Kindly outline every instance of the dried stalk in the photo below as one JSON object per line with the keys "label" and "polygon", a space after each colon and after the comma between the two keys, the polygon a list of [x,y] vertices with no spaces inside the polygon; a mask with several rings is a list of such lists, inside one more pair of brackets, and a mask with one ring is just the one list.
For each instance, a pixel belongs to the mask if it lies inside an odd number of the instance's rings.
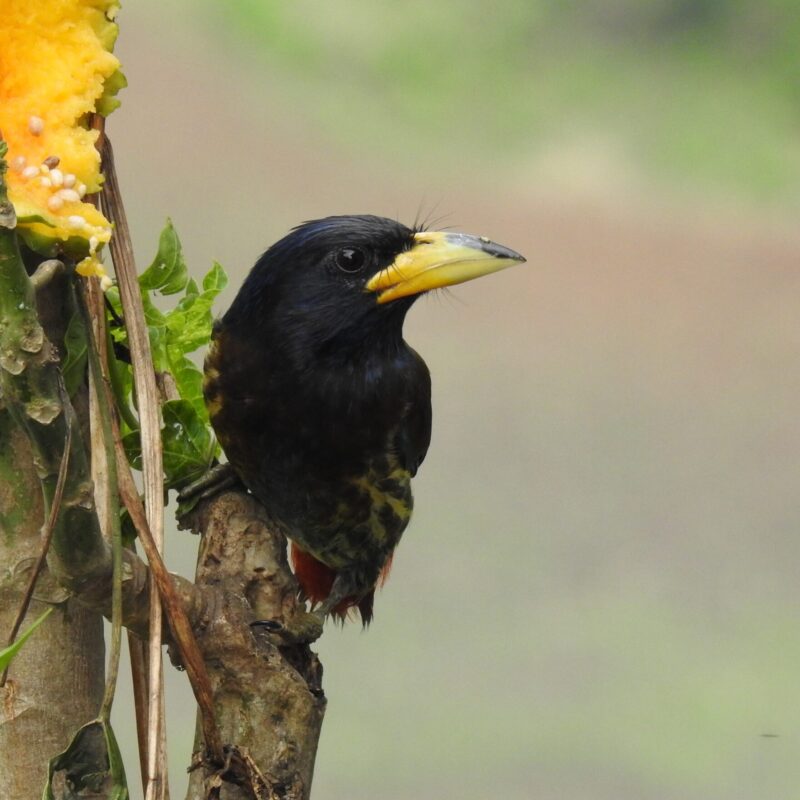
{"label": "dried stalk", "polygon": [[[107,137],[103,137],[101,149],[105,181],[101,198],[104,211],[116,228],[110,246],[129,338],[134,381],[138,405],[141,438],[145,507],[148,525],[159,554],[163,553],[164,483],[160,428],[160,405],[152,364],[150,345],[139,288],[130,235],[115,169],[111,145]],[[163,707],[162,612],[154,576],[151,571],[151,598],[149,628],[148,711],[148,777],[145,800],[164,800],[168,793],[166,768],[162,743],[165,738],[165,722],[162,711]]]}
{"label": "dried stalk", "polygon": [[133,477],[122,446],[119,431],[115,429],[116,452],[120,495],[129,513],[150,564],[150,569],[167,612],[167,618],[201,712],[205,742],[212,762],[223,763],[222,745],[214,718],[213,696],[204,660],[197,644],[191,624],[183,604],[173,588],[172,579],[157,551]]}
{"label": "dried stalk", "polygon": [[[81,298],[80,307],[86,328],[89,369],[95,394],[93,429],[93,445],[99,437],[98,452],[102,452],[107,472],[103,485],[103,508],[107,518],[112,549],[112,593],[111,604],[112,616],[111,653],[107,671],[106,686],[99,716],[102,721],[109,723],[118,677],[121,646],[122,616],[122,543],[118,496],[110,491],[110,487],[117,485],[117,473],[112,428],[112,404],[102,369],[96,332],[103,329],[102,325],[93,319],[89,307]],[[99,436],[94,435],[99,423]]]}

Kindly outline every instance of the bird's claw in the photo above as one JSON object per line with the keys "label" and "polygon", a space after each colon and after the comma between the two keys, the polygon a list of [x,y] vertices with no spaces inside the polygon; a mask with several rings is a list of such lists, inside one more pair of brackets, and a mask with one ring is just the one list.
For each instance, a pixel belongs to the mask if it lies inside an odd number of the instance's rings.
{"label": "bird's claw", "polygon": [[257,620],[249,624],[256,631],[260,630],[267,634],[278,644],[284,646],[303,644],[309,644],[319,639],[323,632],[324,618],[318,611],[310,612],[299,609],[291,617],[283,622],[276,620]]}
{"label": "bird's claw", "polygon": [[273,633],[284,630],[284,626],[280,621],[272,619],[265,620],[257,620],[250,623],[250,627],[253,628],[262,629],[268,632]]}
{"label": "bird's claw", "polygon": [[180,491],[178,495],[178,507],[176,513],[179,521],[196,507],[198,503],[240,483],[240,480],[229,463],[215,465],[199,478]]}

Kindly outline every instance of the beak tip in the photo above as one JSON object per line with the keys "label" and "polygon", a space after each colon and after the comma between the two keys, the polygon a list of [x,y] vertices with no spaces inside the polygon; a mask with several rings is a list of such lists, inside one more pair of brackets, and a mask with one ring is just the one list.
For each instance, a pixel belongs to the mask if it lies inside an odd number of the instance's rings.
{"label": "beak tip", "polygon": [[482,237],[477,249],[483,250],[487,254],[501,260],[509,260],[514,262],[523,263],[527,260],[523,255],[507,247],[488,240]]}

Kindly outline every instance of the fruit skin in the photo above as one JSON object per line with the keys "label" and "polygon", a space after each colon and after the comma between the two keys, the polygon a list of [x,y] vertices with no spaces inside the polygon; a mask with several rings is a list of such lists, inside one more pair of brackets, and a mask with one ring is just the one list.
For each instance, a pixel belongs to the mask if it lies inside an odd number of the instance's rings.
{"label": "fruit skin", "polygon": [[[17,213],[19,232],[29,247],[47,256],[65,254],[75,257],[84,257],[110,239],[111,227],[103,215],[82,197],[101,188],[100,158],[95,146],[99,132],[87,128],[87,121],[92,113],[109,114],[119,103],[114,94],[126,84],[118,60],[111,52],[119,29],[113,20],[118,4],[105,0],[4,0],[0,32],[0,130],[9,147],[8,195]],[[41,166],[46,160],[51,164],[58,158],[56,185],[46,186],[50,172]],[[33,168],[41,171],[32,176]]]}

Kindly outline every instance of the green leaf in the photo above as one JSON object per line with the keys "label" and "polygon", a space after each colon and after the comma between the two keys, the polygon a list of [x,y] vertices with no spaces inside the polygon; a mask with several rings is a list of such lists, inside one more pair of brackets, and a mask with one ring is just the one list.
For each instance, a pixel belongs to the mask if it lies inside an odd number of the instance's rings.
{"label": "green leaf", "polygon": [[149,293],[143,290],[142,295],[143,308],[145,321],[148,327],[154,327],[159,328],[165,326],[167,318],[165,314],[155,306]]}
{"label": "green leaf", "polygon": [[17,638],[10,646],[0,651],[0,674],[6,669],[27,640],[41,623],[52,613],[54,607],[50,607],[31,624],[24,633]]}
{"label": "green leaf", "polygon": [[192,403],[184,399],[167,401],[162,407],[164,426],[162,433],[164,468],[168,484],[172,488],[179,488],[202,476],[210,467],[217,453],[216,441],[207,424],[197,412]]}
{"label": "green leaf", "polygon": [[194,351],[208,343],[212,321],[211,306],[214,298],[207,298],[204,293],[184,312],[174,312],[168,316],[166,326],[168,330],[169,348],[177,355],[181,356]]}
{"label": "green leaf", "polygon": [[137,537],[137,532],[133,522],[127,509],[123,505],[120,509],[120,515],[121,537],[123,546],[133,549],[135,541]]}
{"label": "green leaf", "polygon": [[[200,284],[188,276],[178,236],[169,221],[160,238],[158,253],[153,263],[139,278],[143,304],[155,370],[173,375],[180,399],[166,402],[162,407],[162,435],[166,484],[171,488],[184,486],[203,474],[221,452],[210,427],[202,390],[203,373],[187,355],[210,342],[213,323],[213,302],[228,283],[223,267],[215,262]],[[130,409],[133,389],[130,365],[114,358],[110,370],[115,395],[123,417],[123,445],[130,463],[135,469],[141,469],[141,447],[137,421]],[[163,311],[155,305],[152,294],[156,290],[168,295],[182,293],[172,310]],[[127,346],[127,331],[113,321],[109,326],[115,344]],[[118,290],[113,286],[106,295],[117,316],[122,316]]]}
{"label": "green leaf", "polygon": [[117,321],[123,318],[122,306],[118,288],[115,284],[107,290],[105,294],[105,298],[107,302],[114,310],[115,318],[109,313],[108,326],[110,333],[114,341],[127,345],[127,329]]}
{"label": "green leaf", "polygon": [[127,460],[133,468],[142,471],[141,441],[140,432],[137,428],[128,432],[122,438],[122,444],[125,451]]}
{"label": "green leaf", "polygon": [[190,402],[204,423],[208,423],[208,413],[206,408],[202,389],[203,373],[188,357],[182,356],[171,363],[170,370],[174,378],[180,397]]}
{"label": "green leaf", "polygon": [[87,355],[87,339],[85,326],[82,315],[79,311],[76,311],[70,320],[64,336],[65,356],[62,366],[62,372],[66,389],[69,396],[72,397],[83,382],[86,373]]}
{"label": "green leaf", "polygon": [[66,749],[49,761],[47,784],[44,789],[43,800],[75,800],[79,797],[91,797],[97,800],[128,800],[129,796],[122,757],[111,726],[98,718],[79,729]]}
{"label": "green leaf", "polygon": [[[163,424],[162,431],[163,464],[167,488],[182,488],[203,475],[212,465],[219,452],[218,444],[208,424],[205,408],[201,414],[193,403],[186,399],[166,401],[162,407]],[[136,469],[142,469],[140,432],[136,430],[123,435],[122,442],[129,462]]]}
{"label": "green leaf", "polygon": [[215,299],[227,284],[227,277],[220,264],[216,263],[203,279],[203,293],[188,295],[166,317],[166,324],[169,331],[169,348],[177,355],[185,355],[208,343],[210,337],[214,319],[212,309]]}
{"label": "green leaf", "polygon": [[148,331],[154,368],[158,372],[168,371],[170,367],[169,348],[169,337],[168,332],[165,326],[152,325],[148,325]]}
{"label": "green leaf", "polygon": [[203,280],[203,288],[205,292],[213,291],[215,296],[227,286],[228,280],[227,275],[222,267],[218,262],[214,262],[212,269],[206,275]]}
{"label": "green leaf", "polygon": [[196,282],[192,277],[189,281],[186,286],[185,293],[187,298],[195,295],[199,294],[199,289]]}
{"label": "green leaf", "polygon": [[109,361],[109,375],[117,407],[120,413],[123,430],[130,430],[138,427],[138,421],[131,407],[131,397],[133,382],[132,365],[113,354],[113,344],[110,340],[109,347],[111,354]]}
{"label": "green leaf", "polygon": [[158,290],[163,294],[173,294],[185,288],[188,280],[188,273],[179,238],[169,218],[160,236],[158,251],[151,265],[139,278],[140,287],[144,290]]}

